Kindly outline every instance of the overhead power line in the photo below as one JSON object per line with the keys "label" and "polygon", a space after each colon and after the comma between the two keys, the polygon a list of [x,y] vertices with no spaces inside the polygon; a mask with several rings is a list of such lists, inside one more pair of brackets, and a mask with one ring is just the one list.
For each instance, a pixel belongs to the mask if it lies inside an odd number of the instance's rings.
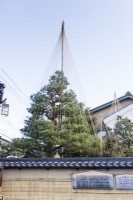
{"label": "overhead power line", "polygon": [[[25,101],[18,93],[19,92],[16,92],[14,88],[11,86],[10,85],[1,75],[0,77],[9,87],[9,88],[7,86],[7,89],[17,97],[23,104],[27,105],[28,102]],[[11,90],[9,89],[10,88],[11,88]]]}
{"label": "overhead power line", "polygon": [[28,101],[29,99],[25,94],[18,86],[9,76],[1,67],[2,72],[8,77],[8,78],[16,87],[26,98]]}
{"label": "overhead power line", "polygon": [[0,134],[6,137],[6,138],[10,138],[8,139],[12,140],[12,138],[6,135],[6,134],[1,128],[0,130]]}

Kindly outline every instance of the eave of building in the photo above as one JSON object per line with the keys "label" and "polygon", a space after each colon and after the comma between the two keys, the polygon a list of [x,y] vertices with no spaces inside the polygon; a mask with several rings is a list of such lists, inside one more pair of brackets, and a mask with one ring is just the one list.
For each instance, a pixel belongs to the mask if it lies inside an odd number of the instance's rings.
{"label": "eave of building", "polygon": [[[112,105],[114,101],[113,99],[112,101],[110,101],[104,104],[90,110],[91,113],[94,113],[101,110],[106,108]],[[128,92],[123,96],[118,98],[118,101],[121,102],[125,100],[131,99],[132,101],[133,99],[133,95],[129,92]]]}
{"label": "eave of building", "polygon": [[115,124],[116,116],[121,116],[125,118],[126,117],[131,120],[133,120],[133,104],[130,105],[122,109],[116,113],[115,113],[104,119],[103,118],[105,124],[106,123],[110,128],[114,128],[110,125],[112,124],[113,126]]}
{"label": "eave of building", "polygon": [[0,158],[0,166],[3,166],[5,170],[6,169],[20,169],[33,168],[38,169],[36,168],[49,169],[109,169],[118,168],[118,169],[122,168],[127,169],[132,168],[133,170],[133,157],[120,158],[104,157],[83,157],[81,158]]}
{"label": "eave of building", "polygon": [[0,141],[2,141],[6,143],[11,143],[11,141],[5,139],[1,137],[0,136]]}

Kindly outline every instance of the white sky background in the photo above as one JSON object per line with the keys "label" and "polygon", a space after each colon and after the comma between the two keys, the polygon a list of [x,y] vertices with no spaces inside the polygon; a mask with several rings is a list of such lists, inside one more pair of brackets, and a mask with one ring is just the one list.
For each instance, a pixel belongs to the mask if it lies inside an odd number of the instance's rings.
{"label": "white sky background", "polygon": [[[6,75],[7,74],[22,91],[28,97],[39,90],[40,90],[43,81],[46,77],[46,72],[48,68],[51,57],[61,30],[61,24],[64,19],[65,23],[65,30],[74,61],[82,87],[82,90],[84,94],[86,106],[93,108],[109,101],[113,99],[114,92],[116,92],[117,97],[123,96],[127,91],[133,92],[133,0],[0,0],[0,80],[5,83],[7,87],[5,90],[4,97],[10,105],[10,112],[8,117],[0,116],[0,132],[12,138],[21,136],[19,129],[23,127],[23,123],[26,118],[27,114],[26,108],[29,107],[29,101],[25,104],[22,103],[22,97],[26,102],[27,100],[23,94],[18,91],[14,84],[10,81]],[[21,101],[10,91],[11,87],[20,94]]]}

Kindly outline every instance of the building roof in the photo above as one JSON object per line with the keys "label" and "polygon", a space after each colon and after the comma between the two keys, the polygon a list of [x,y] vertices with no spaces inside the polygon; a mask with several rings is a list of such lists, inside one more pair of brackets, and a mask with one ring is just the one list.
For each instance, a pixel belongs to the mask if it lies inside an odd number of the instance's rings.
{"label": "building roof", "polygon": [[12,143],[10,141],[0,136],[0,141],[2,141],[6,143]]}
{"label": "building roof", "polygon": [[133,168],[133,157],[120,158],[106,157],[83,157],[81,158],[0,158],[0,166],[6,169],[10,169],[19,168],[17,169],[24,168],[36,168],[51,169],[53,168],[60,169],[104,169],[122,168],[126,169]]}
{"label": "building roof", "polygon": [[113,128],[114,128],[114,126],[116,122],[116,117],[118,116],[122,116],[122,117],[130,119],[132,122],[133,120],[133,104],[130,104],[130,105],[118,111],[116,112],[118,113],[113,113],[113,114],[103,119],[104,123],[108,125],[108,127]]}
{"label": "building roof", "polygon": [[[114,101],[115,100],[111,101],[110,101],[104,104],[90,110],[91,113],[94,113],[110,106],[111,106]],[[125,100],[131,99],[132,100],[133,100],[133,96],[128,90],[128,93],[127,91],[125,95],[118,98],[118,101],[121,102]]]}

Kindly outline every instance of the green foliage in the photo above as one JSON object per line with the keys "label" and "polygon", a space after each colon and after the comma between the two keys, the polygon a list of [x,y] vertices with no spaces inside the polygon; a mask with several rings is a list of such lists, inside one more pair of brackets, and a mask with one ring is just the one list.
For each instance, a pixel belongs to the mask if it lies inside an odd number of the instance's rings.
{"label": "green foliage", "polygon": [[103,156],[112,157],[121,157],[125,156],[123,152],[123,148],[122,147],[119,143],[119,139],[118,136],[117,136],[113,133],[111,132],[108,136],[107,138],[106,136],[105,142],[105,146],[103,154]]}
{"label": "green foliage", "polygon": [[106,138],[105,141],[106,146],[104,154],[105,156],[122,157],[124,156],[125,157],[133,156],[133,123],[130,119],[121,117],[122,116],[118,116],[117,122],[115,128],[113,132],[110,129],[109,134]]}
{"label": "green foliage", "polygon": [[44,86],[41,90],[31,96],[31,106],[28,110],[30,115],[25,121],[25,125],[23,129],[21,129],[23,136],[21,139],[14,139],[10,148],[10,152],[14,148],[18,154],[27,157],[54,157],[57,152],[61,157],[95,156],[99,156],[100,143],[98,137],[94,136],[93,129],[88,116],[85,111],[84,105],[78,102],[76,98],[76,94],[71,90],[67,90],[68,83],[67,79],[61,71],[57,71],[50,77],[48,85]]}
{"label": "green foliage", "polygon": [[29,115],[25,121],[25,125],[23,129],[21,129],[22,134],[22,138],[17,138],[13,139],[11,144],[2,144],[0,154],[1,157],[6,157],[10,155],[28,157],[54,157],[58,153],[62,157],[70,157],[99,156],[120,157],[133,156],[133,124],[130,120],[126,118],[118,117],[117,122],[113,131],[109,130],[102,143],[102,149],[100,146],[100,140],[94,133],[94,129],[93,125],[95,121],[91,119],[88,111],[83,104],[76,99],[76,94],[71,90],[67,90],[67,87],[69,84],[66,77],[64,77],[63,73],[59,71],[56,71],[53,76],[50,77],[48,85],[46,85],[39,91],[31,96],[31,105],[28,109]]}

